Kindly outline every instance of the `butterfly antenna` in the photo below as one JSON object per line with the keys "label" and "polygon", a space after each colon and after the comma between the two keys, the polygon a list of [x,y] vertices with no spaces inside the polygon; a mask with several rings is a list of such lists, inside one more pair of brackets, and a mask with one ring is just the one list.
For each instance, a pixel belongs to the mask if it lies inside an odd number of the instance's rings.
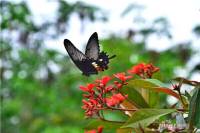
{"label": "butterfly antenna", "polygon": [[111,59],[117,56],[115,55],[112,56],[108,58]]}

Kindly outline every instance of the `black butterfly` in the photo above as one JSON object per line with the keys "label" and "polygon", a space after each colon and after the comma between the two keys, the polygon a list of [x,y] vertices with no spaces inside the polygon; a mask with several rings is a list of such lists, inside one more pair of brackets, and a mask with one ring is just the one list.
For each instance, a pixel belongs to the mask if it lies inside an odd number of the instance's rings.
{"label": "black butterfly", "polygon": [[99,45],[98,36],[96,32],[94,32],[89,39],[87,45],[86,44],[86,49],[85,54],[84,54],[73,45],[70,40],[66,39],[64,39],[64,45],[69,55],[78,68],[83,72],[83,75],[90,76],[88,75],[94,74],[98,74],[99,71],[103,71],[108,68],[109,59],[111,59],[115,57],[115,55],[114,55],[110,57],[104,52],[100,52]]}

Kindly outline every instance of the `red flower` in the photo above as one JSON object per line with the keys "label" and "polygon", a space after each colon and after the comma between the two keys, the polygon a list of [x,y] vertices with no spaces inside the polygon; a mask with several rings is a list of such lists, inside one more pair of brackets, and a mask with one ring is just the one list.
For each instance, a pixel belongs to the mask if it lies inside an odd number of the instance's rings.
{"label": "red flower", "polygon": [[114,83],[118,90],[119,89],[123,86],[123,84],[117,81],[114,81]]}
{"label": "red flower", "polygon": [[109,106],[114,106],[124,101],[127,96],[125,98],[121,93],[117,93],[119,94],[116,94],[110,97],[111,98],[106,98],[106,104]]}
{"label": "red flower", "polygon": [[98,130],[98,133],[102,133],[103,129],[103,126],[99,126],[97,130]]}
{"label": "red flower", "polygon": [[125,76],[125,73],[118,73],[113,75],[115,76],[115,77],[119,79],[123,82],[124,82],[128,79],[132,78],[132,76]]}
{"label": "red flower", "polygon": [[147,74],[147,75],[151,77],[153,73],[157,72],[158,70],[159,72],[159,68],[152,65],[153,64],[148,64],[145,66],[145,70],[144,70]]}
{"label": "red flower", "polygon": [[102,79],[98,80],[96,80],[96,82],[100,83],[100,86],[106,86],[106,85],[111,79],[111,77],[107,76],[103,76]]}
{"label": "red flower", "polygon": [[114,89],[113,86],[109,86],[105,88],[105,92],[109,92],[113,90]]}
{"label": "red flower", "polygon": [[151,78],[153,74],[154,73],[160,70],[159,69],[159,68],[154,66],[151,64],[149,64],[141,63],[137,65],[132,67],[130,71],[129,69],[128,72],[132,74],[136,74],[141,77],[144,78]]}
{"label": "red flower", "polygon": [[104,85],[108,84],[106,83],[109,82],[111,79],[112,78],[108,76],[104,76],[102,79],[102,84]]}
{"label": "red flower", "polygon": [[144,69],[145,65],[144,63],[141,63],[137,65],[132,67],[131,70],[128,70],[129,73],[134,74],[140,75],[140,74],[144,73]]}
{"label": "red flower", "polygon": [[101,108],[103,106],[99,103],[98,102],[98,101],[94,99],[89,99],[88,101],[84,100],[82,100],[82,101],[84,105],[82,107],[85,111],[86,116],[90,117],[97,113],[99,110],[98,108]]}
{"label": "red flower", "polygon": [[82,86],[78,87],[83,91],[88,92],[92,92],[93,90],[91,89],[93,89],[95,85],[93,84],[87,84],[87,87]]}
{"label": "red flower", "polygon": [[95,129],[86,131],[84,132],[87,133],[102,133],[103,129],[102,125],[101,127],[100,125],[97,130],[97,132],[96,131]]}

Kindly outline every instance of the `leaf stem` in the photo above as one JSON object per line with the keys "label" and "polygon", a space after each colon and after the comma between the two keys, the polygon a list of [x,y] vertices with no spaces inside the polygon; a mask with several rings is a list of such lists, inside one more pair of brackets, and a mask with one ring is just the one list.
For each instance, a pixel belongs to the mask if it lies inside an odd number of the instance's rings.
{"label": "leaf stem", "polygon": [[[129,109],[117,108],[109,106],[106,107],[102,108],[96,108],[94,109],[101,110],[115,110],[128,111],[136,111],[140,109]],[[177,111],[184,112],[188,111],[189,110],[183,109],[176,109]]]}
{"label": "leaf stem", "polygon": [[183,106],[183,108],[185,108],[185,104],[183,100],[182,95],[179,89],[178,91],[178,95],[179,93],[180,100]]}

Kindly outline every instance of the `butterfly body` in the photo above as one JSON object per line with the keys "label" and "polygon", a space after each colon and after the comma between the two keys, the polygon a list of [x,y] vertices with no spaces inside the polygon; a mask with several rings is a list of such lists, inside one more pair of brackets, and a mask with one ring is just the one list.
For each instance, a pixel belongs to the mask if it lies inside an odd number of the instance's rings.
{"label": "butterfly body", "polygon": [[100,52],[99,45],[98,36],[96,32],[92,34],[88,41],[86,48],[85,54],[84,54],[80,51],[72,44],[70,40],[66,39],[64,41],[64,45],[70,57],[75,64],[83,73],[83,75],[88,76],[89,76],[92,74],[98,74],[98,72],[103,71],[107,69],[108,69],[109,59],[116,57],[114,56],[110,57],[104,52]]}

